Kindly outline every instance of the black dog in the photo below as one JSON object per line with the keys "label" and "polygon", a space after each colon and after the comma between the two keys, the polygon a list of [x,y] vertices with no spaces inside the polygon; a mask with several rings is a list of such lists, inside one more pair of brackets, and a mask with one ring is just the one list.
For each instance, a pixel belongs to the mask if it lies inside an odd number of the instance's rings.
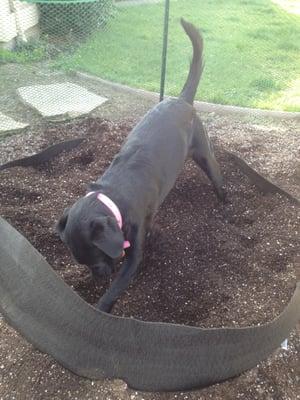
{"label": "black dog", "polygon": [[183,89],[178,99],[168,99],[155,106],[131,132],[121,150],[102,177],[95,183],[91,185],[88,195],[80,199],[69,209],[65,211],[57,226],[61,238],[69,247],[74,257],[79,263],[87,265],[95,275],[110,274],[114,264],[125,254],[124,248],[126,248],[125,260],[116,278],[107,292],[100,300],[97,307],[102,310],[108,312],[121,293],[126,289],[134,276],[141,261],[144,238],[159,207],[173,186],[188,156],[192,158],[205,172],[212,182],[219,197],[224,200],[221,175],[206,132],[192,105],[202,71],[202,39],[196,28],[191,24],[181,20],[182,26],[193,44],[193,57],[188,77]]}

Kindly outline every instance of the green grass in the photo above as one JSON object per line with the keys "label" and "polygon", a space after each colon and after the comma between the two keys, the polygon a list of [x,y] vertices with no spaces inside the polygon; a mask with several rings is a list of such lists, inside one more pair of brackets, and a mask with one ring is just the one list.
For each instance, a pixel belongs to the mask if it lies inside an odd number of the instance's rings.
{"label": "green grass", "polygon": [[[197,98],[204,101],[243,106],[300,111],[300,103],[294,103],[292,96],[299,99],[298,90],[293,87],[299,76],[300,68],[300,20],[299,16],[289,14],[268,0],[180,0],[171,2],[167,74],[166,81],[168,94],[178,95],[186,78],[192,50],[189,41],[179,25],[180,16],[192,22],[201,29],[205,42],[205,67]],[[122,83],[135,87],[158,91],[159,87],[161,54],[163,11],[163,3],[125,8],[120,11],[105,31],[97,32],[87,43],[83,45],[69,58],[61,58],[56,65],[66,69],[78,69],[113,81]]]}
{"label": "green grass", "polygon": [[30,42],[18,46],[14,51],[10,51],[5,49],[0,49],[0,64],[13,63],[18,63],[23,64],[30,63],[42,60],[46,56],[46,52],[45,47],[41,42],[35,41],[28,41]]}

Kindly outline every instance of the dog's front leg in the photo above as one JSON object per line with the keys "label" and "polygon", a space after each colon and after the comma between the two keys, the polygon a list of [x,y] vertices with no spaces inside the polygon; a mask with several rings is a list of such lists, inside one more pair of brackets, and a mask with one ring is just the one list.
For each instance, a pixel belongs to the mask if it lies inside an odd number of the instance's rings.
{"label": "dog's front leg", "polygon": [[95,307],[100,310],[105,312],[109,312],[114,304],[118,298],[128,287],[131,281],[134,277],[142,260],[142,252],[143,242],[144,238],[137,234],[137,239],[132,242],[130,247],[127,251],[126,258],[122,265],[120,270],[117,276],[108,290],[104,295],[99,301]]}

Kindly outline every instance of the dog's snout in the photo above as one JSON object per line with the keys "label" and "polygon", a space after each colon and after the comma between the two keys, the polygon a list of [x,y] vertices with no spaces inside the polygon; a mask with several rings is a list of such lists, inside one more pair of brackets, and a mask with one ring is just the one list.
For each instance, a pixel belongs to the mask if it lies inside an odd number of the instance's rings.
{"label": "dog's snout", "polygon": [[110,266],[102,264],[100,265],[89,267],[91,271],[93,278],[97,280],[98,279],[104,277],[110,277],[112,273],[112,270]]}

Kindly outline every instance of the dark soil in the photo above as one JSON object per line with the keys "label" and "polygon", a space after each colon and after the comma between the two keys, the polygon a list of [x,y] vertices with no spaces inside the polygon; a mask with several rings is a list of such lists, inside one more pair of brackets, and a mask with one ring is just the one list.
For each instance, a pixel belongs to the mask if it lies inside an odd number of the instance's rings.
{"label": "dark soil", "polygon": [[[243,326],[266,322],[278,315],[291,297],[299,270],[296,258],[299,254],[299,211],[284,197],[277,195],[264,196],[241,173],[217,142],[216,152],[225,180],[228,201],[225,205],[218,201],[206,176],[190,160],[157,214],[153,228],[146,242],[143,262],[139,274],[129,289],[115,305],[111,313],[153,321],[173,322],[204,327]],[[54,226],[64,209],[86,193],[88,183],[97,179],[109,165],[131,128],[130,123],[118,124],[98,119],[87,119],[79,123],[70,123],[46,129],[43,136],[46,146],[65,139],[84,136],[85,140],[80,146],[69,153],[60,155],[51,162],[38,168],[16,168],[2,172],[0,184],[1,199],[0,214],[27,237],[69,285],[90,303],[96,302],[110,284],[104,281],[97,284],[93,281],[86,267],[76,265],[66,248],[55,234]]]}
{"label": "dark soil", "polygon": [[[290,296],[294,285],[294,278],[288,269],[297,252],[297,236],[295,232],[299,227],[297,211],[286,199],[279,196],[264,196],[245,178],[222,150],[217,148],[217,155],[225,178],[228,195],[228,203],[224,205],[218,201],[207,178],[192,162],[188,162],[178,181],[157,215],[153,229],[146,244],[144,261],[139,275],[133,285],[114,307],[113,313],[155,321],[164,321],[206,326],[216,326],[232,324],[246,325],[266,321],[279,312]],[[104,282],[95,287],[86,268],[75,265],[67,249],[55,235],[53,227],[64,208],[86,193],[87,184],[102,174],[118,151],[131,126],[117,125],[103,120],[87,120],[77,125],[71,124],[48,130],[45,135],[50,143],[72,136],[85,135],[85,143],[71,152],[57,157],[53,161],[36,169],[14,168],[3,173],[0,185],[2,196],[1,205],[2,215],[24,234],[71,286],[90,302],[95,302],[104,291],[109,282]],[[251,298],[253,307],[247,306]],[[246,307],[241,306],[246,300]]]}

